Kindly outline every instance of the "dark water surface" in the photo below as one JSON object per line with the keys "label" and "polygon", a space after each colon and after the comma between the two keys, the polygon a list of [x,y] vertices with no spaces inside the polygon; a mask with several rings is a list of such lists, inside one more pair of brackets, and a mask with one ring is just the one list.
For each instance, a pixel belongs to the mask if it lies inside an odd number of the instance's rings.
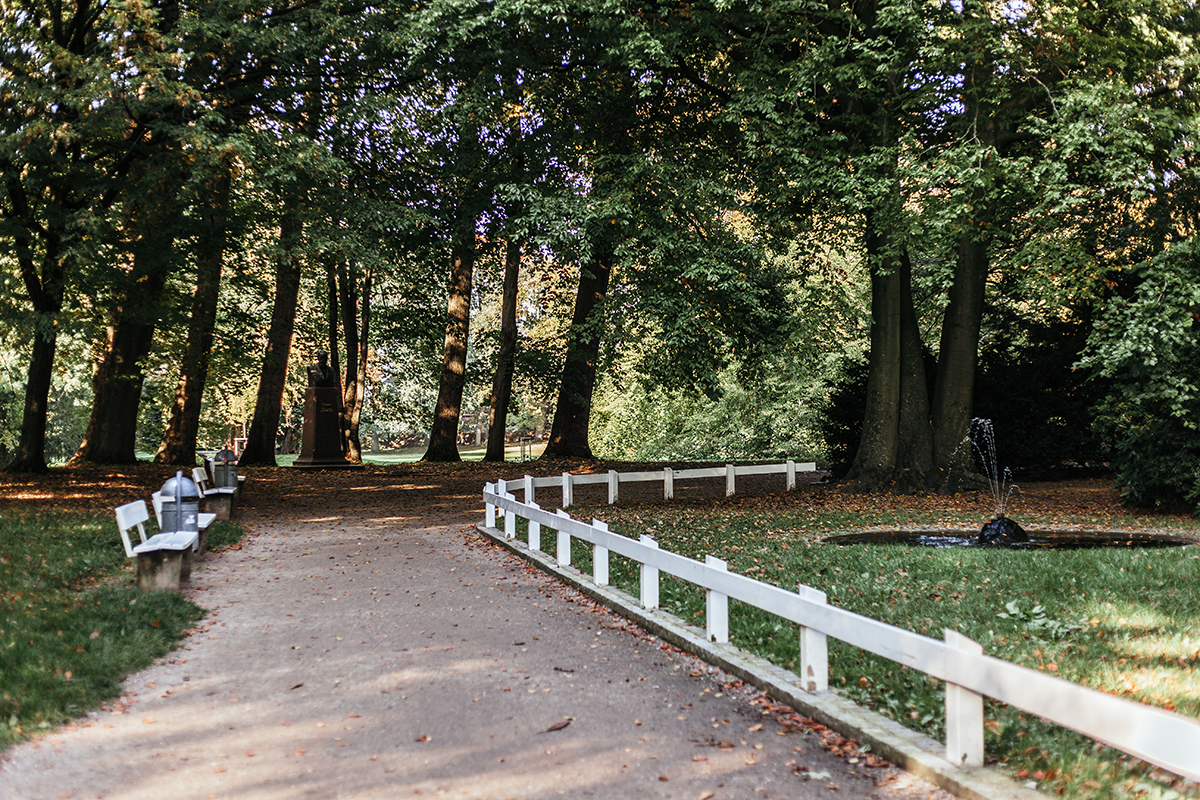
{"label": "dark water surface", "polygon": [[896,529],[842,534],[826,537],[822,542],[841,545],[872,544],[892,544],[910,546],[949,547],[1000,547],[1017,550],[1067,550],[1106,547],[1170,547],[1198,544],[1195,540],[1172,534],[1132,531],[1100,531],[1096,530],[1062,531],[1026,529],[1030,541],[998,545],[984,543],[977,532],[966,530],[928,530]]}

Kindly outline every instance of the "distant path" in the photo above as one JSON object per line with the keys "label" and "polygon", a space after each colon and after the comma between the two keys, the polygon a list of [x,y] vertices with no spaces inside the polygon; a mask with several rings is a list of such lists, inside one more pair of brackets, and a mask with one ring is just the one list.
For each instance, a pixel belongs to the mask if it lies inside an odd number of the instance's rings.
{"label": "distant path", "polygon": [[825,751],[814,733],[786,733],[775,715],[765,715],[749,692],[724,686],[720,674],[662,644],[483,540],[470,528],[483,517],[479,488],[497,475],[517,477],[521,465],[459,472],[379,469],[314,475],[302,490],[294,472],[263,470],[254,475],[241,516],[252,532],[243,549],[211,556],[194,576],[187,594],[212,611],[177,652],[127,681],[124,700],[61,731],[11,750],[0,767],[0,796],[29,800],[63,798],[186,800],[193,798],[392,798],[422,795],[492,799],[605,798],[947,798],[945,794],[896,770],[867,768]]}

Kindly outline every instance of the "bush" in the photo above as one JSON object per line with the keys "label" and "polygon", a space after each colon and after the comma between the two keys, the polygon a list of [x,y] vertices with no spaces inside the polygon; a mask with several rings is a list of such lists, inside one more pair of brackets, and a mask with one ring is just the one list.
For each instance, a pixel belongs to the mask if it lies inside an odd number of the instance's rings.
{"label": "bush", "polygon": [[1195,367],[1200,361],[1200,244],[1193,239],[1176,245],[1135,269],[1138,284],[1131,297],[1114,299],[1094,328],[1082,363],[1110,381],[1105,398],[1096,405],[1097,427],[1113,445],[1114,465],[1125,501],[1135,505],[1163,506],[1184,501],[1200,513],[1200,378]]}

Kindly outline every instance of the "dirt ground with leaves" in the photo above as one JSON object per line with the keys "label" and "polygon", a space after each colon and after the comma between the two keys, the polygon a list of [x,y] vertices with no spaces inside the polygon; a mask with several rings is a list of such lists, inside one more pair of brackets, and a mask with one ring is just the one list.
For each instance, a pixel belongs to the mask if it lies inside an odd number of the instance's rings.
{"label": "dirt ground with leaves", "polygon": [[[4,755],[0,768],[0,795],[16,798],[350,798],[432,796],[475,798],[782,798],[847,797],[945,800],[948,796],[690,656],[683,654],[484,540],[473,529],[483,516],[481,487],[498,477],[517,478],[529,465],[418,465],[339,472],[254,468],[238,516],[250,533],[239,548],[205,557],[185,592],[210,612],[171,656],[127,680],[122,700]],[[140,466],[0,477],[0,511],[5,503],[106,508],[148,495],[170,475],[163,467]],[[923,498],[854,498],[814,485],[784,496],[777,478],[739,483],[739,497],[726,501],[723,481],[678,485],[677,504],[923,503]],[[1083,482],[1055,496],[1096,508],[1117,502],[1109,485]],[[630,468],[626,465],[537,464],[538,474]],[[638,488],[622,487],[623,501],[638,502]]]}

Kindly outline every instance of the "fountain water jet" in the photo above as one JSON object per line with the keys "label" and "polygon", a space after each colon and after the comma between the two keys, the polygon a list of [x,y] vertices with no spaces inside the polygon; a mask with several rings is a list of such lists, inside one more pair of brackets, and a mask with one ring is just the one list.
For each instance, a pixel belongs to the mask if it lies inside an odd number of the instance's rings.
{"label": "fountain water jet", "polygon": [[994,431],[991,419],[971,419],[971,434],[969,439],[991,487],[995,508],[993,518],[981,528],[978,542],[983,545],[1005,547],[1029,542],[1030,538],[1021,526],[1007,516],[1008,503],[1016,487],[1011,482],[1011,471],[1006,467],[1001,474],[996,456]]}

